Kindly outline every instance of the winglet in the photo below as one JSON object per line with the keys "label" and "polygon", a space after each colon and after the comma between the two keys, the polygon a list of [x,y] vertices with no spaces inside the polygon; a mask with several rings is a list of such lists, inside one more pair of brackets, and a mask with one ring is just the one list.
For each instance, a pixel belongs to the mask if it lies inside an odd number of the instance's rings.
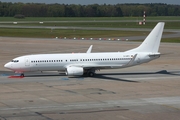
{"label": "winglet", "polygon": [[86,53],[91,53],[93,45],[91,45],[87,51]]}

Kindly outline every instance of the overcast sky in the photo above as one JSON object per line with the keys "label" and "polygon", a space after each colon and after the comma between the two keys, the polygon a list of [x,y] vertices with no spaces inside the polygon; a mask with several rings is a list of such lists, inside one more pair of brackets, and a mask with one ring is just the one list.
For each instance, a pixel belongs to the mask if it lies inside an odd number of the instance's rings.
{"label": "overcast sky", "polygon": [[68,4],[84,4],[82,5],[90,4],[95,4],[93,3],[101,4],[105,4],[103,3],[110,4],[125,3],[161,3],[172,4],[176,4],[180,5],[180,0],[0,0],[2,2],[15,2],[32,3],[32,2],[35,3],[58,3],[63,4],[61,3]]}

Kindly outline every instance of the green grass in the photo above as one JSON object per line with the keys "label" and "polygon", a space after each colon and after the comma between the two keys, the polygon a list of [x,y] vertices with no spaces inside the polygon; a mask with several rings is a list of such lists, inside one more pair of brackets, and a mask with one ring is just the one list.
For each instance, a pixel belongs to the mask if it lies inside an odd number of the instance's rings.
{"label": "green grass", "polygon": [[100,38],[107,37],[115,37],[132,36],[137,36],[146,35],[150,32],[146,32],[134,31],[135,32],[129,31],[106,31],[88,30],[66,30],[54,29],[52,32],[51,29],[25,29],[7,28],[2,28],[4,29],[0,29],[0,36],[5,36],[18,37],[22,37],[39,38],[43,38],[66,37],[70,38],[77,37],[85,37],[90,38],[92,37],[97,38],[102,37]]}
{"label": "green grass", "polygon": [[[47,23],[46,22],[43,24],[39,24],[38,22],[36,23],[18,23],[18,27],[19,26],[45,26],[54,27],[58,26],[71,27],[98,27],[115,28],[148,28],[152,29],[157,23],[153,22],[149,22],[145,24],[147,25],[138,25],[138,23],[134,22],[65,22],[61,23],[63,22],[53,23],[55,22]],[[180,29],[180,22],[166,22],[165,29]],[[15,25],[11,23],[6,24],[2,23],[0,23],[0,25],[10,25],[17,26],[17,25]]]}
{"label": "green grass", "polygon": [[[138,20],[142,20],[142,16],[138,16],[140,17],[27,17],[24,19],[19,19],[12,17],[0,17],[0,21],[93,21],[91,20],[95,21],[110,20],[136,20],[134,21]],[[180,16],[161,16],[159,17],[147,17],[147,20],[180,20]]]}
{"label": "green grass", "polygon": [[180,43],[180,38],[164,38],[163,37],[162,42],[175,43]]}
{"label": "green grass", "polygon": [[[180,38],[162,38],[161,42],[174,43],[180,43]],[[143,42],[143,40],[135,40],[135,42]],[[133,39],[133,41],[134,41],[134,40]]]}
{"label": "green grass", "polygon": [[[100,27],[115,28],[152,28],[158,23],[154,22],[149,22],[145,24],[147,25],[140,25],[136,22],[74,22],[74,23],[72,22],[70,23],[53,23],[37,24],[28,24],[31,26],[65,26],[72,27],[70,26],[75,27]],[[166,22],[165,29],[180,29],[180,22]],[[29,25],[27,24],[21,24],[24,25]]]}
{"label": "green grass", "polygon": [[[40,38],[50,38],[61,37],[74,38],[72,37],[80,38],[84,37],[85,38],[92,38],[90,37],[97,38],[110,38],[119,37],[136,36],[142,36],[147,35],[150,33],[145,31],[144,32],[140,31],[127,31],[107,30],[103,31],[95,30],[78,30],[70,29],[72,30],[56,29],[53,30],[49,29],[30,29],[12,28],[0,28],[0,36],[20,37]],[[163,34],[171,34],[167,32],[166,32]]]}
{"label": "green grass", "polygon": [[11,17],[0,17],[0,21],[96,21],[111,20],[137,20],[137,17],[27,17],[23,19],[19,19]]}
{"label": "green grass", "polygon": [[[17,25],[12,23],[0,23],[0,25],[11,25],[18,26],[16,25],[21,26],[48,26],[53,27],[57,26],[72,27],[99,27],[116,28],[152,28],[158,23],[156,22],[147,22],[146,25],[140,25],[136,22],[96,22],[92,21],[86,22],[55,22],[51,21],[53,22],[44,22],[43,24],[39,24],[39,22],[22,23],[18,23]],[[180,21],[178,22],[179,21],[175,21],[173,22],[166,22],[165,29],[180,29]]]}
{"label": "green grass", "polygon": [[180,20],[180,16],[156,16],[154,17],[147,17],[147,20],[163,20],[161,21],[168,20],[172,20],[170,21],[175,20]]}
{"label": "green grass", "polygon": [[[11,22],[9,23],[0,23],[0,25],[14,25],[13,22],[30,22],[28,23],[18,23],[18,25],[23,26],[53,26],[51,27],[58,26],[65,26],[70,27],[68,26],[77,27],[99,27],[118,28],[153,28],[157,23],[159,21],[166,21],[166,26],[165,24],[165,29],[180,29],[180,16],[163,16],[159,17],[147,17],[147,20],[157,20],[155,21],[151,21],[146,23],[146,25],[140,25],[139,26],[138,21],[142,20],[142,17],[28,17],[24,19],[18,19],[11,17],[0,17],[0,22]],[[43,20],[44,24],[39,24],[39,22],[42,22]],[[175,21],[171,22],[173,21],[172,20],[177,20]],[[167,21],[165,20],[169,20],[171,21]],[[129,20],[131,21],[128,21]]]}
{"label": "green grass", "polygon": [[[11,17],[0,17],[0,22],[8,22],[9,20],[9,23],[0,23],[0,25],[29,26],[44,26],[53,27],[57,26],[72,27],[94,27],[121,28],[147,28],[152,29],[157,23],[157,21],[173,20],[177,20],[175,21],[166,21],[165,29],[180,29],[180,17],[174,17],[176,16],[167,17],[164,16],[160,17],[148,17],[148,20],[158,20],[155,22],[156,21],[147,22],[146,25],[138,25],[137,19],[141,20],[143,18],[141,17],[28,17],[24,19],[18,19]],[[76,30],[72,28],[67,29],[55,29],[52,31],[49,29],[44,28],[40,29],[36,29],[10,28],[0,28],[0,36],[22,37],[39,38],[48,38],[61,37],[74,38],[72,37],[80,38],[84,37],[85,38],[92,38],[90,37],[97,38],[111,38],[115,37],[134,36],[143,36],[148,34],[150,32],[132,31],[124,31],[96,30]],[[175,38],[177,39],[163,39],[164,42],[180,42],[179,38]],[[19,21],[23,22],[16,25],[13,24],[14,21]],[[45,21],[44,24],[39,24],[40,21]],[[24,22],[22,21],[26,22],[28,23],[22,23]],[[170,33],[166,33],[164,34],[168,34]],[[123,21],[120,20],[125,20]],[[130,21],[127,20],[132,20]]]}

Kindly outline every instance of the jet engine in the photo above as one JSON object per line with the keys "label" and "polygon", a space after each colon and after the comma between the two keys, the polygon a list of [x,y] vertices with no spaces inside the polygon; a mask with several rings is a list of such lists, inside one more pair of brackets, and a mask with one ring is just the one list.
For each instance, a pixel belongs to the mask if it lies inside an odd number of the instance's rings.
{"label": "jet engine", "polygon": [[66,72],[65,72],[67,76],[79,76],[83,75],[84,71],[82,67],[78,67],[72,66],[74,67],[71,66],[69,67],[67,67]]}

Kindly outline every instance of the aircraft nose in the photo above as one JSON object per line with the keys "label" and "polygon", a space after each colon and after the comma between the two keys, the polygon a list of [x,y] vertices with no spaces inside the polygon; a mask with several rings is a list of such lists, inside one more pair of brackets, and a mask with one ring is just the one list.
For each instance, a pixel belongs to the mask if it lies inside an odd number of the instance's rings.
{"label": "aircraft nose", "polygon": [[11,67],[11,63],[6,63],[4,66],[5,68],[10,69]]}

